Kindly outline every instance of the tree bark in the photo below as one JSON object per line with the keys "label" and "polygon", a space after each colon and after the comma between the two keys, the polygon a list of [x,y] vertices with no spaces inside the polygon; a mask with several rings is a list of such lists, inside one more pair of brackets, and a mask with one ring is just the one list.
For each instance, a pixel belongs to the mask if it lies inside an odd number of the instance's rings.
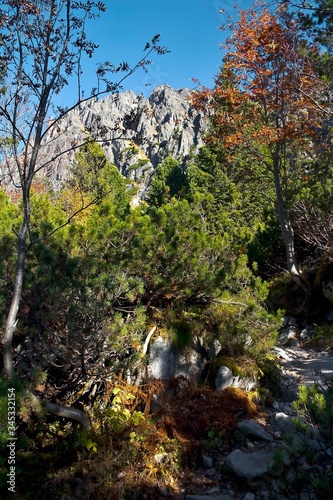
{"label": "tree bark", "polygon": [[278,154],[273,157],[273,168],[274,182],[276,194],[276,207],[278,219],[282,233],[286,252],[287,264],[287,268],[290,275],[293,280],[298,286],[304,290],[308,289],[307,283],[302,274],[295,252],[294,233],[288,212],[286,208],[282,190],[279,165],[280,159]]}
{"label": "tree bark", "polygon": [[[17,316],[19,308],[22,291],[24,276],[27,247],[26,244],[29,226],[28,221],[29,215],[25,218],[18,236],[16,273],[12,298],[6,322],[5,331],[3,339],[3,352],[4,368],[5,374],[11,384],[16,378],[13,356],[13,338],[17,323]],[[38,399],[35,395],[32,394],[33,399],[45,407],[46,412],[58,417],[62,417],[77,421],[86,429],[90,428],[90,422],[87,414],[80,410]],[[29,214],[29,207],[26,213]]]}
{"label": "tree bark", "polygon": [[26,253],[26,241],[28,229],[28,224],[26,218],[25,218],[18,236],[17,253],[17,260],[13,294],[6,322],[3,340],[3,356],[5,373],[9,381],[13,382],[15,378],[15,373],[12,349],[13,337],[17,322],[17,315],[21,298],[24,274]]}

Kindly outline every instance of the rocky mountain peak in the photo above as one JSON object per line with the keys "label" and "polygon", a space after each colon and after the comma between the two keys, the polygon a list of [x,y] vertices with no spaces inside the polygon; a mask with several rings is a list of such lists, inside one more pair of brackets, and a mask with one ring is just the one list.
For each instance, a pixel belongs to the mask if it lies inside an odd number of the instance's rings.
{"label": "rocky mountain peak", "polygon": [[176,90],[167,85],[162,85],[153,89],[150,96],[146,98],[141,94],[137,95],[130,90],[117,94],[109,95],[102,99],[84,103],[61,120],[46,139],[43,148],[41,159],[53,157],[55,152],[68,149],[68,153],[51,163],[46,174],[53,184],[59,183],[67,177],[67,169],[74,156],[75,148],[90,136],[101,144],[109,161],[115,164],[121,173],[137,184],[141,193],[145,190],[156,167],[164,158],[170,155],[184,163],[203,143],[202,136],[207,127],[207,118],[193,108],[191,101],[191,92],[187,89]]}

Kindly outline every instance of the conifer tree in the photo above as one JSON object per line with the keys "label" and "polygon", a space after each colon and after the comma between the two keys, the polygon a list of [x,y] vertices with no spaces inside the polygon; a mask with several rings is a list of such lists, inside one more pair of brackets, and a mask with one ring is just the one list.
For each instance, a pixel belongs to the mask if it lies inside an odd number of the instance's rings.
{"label": "conifer tree", "polygon": [[[12,295],[3,338],[3,354],[5,374],[12,383],[15,378],[15,374],[12,344],[18,316],[23,288],[27,252],[33,243],[31,227],[31,190],[36,177],[50,165],[54,159],[66,154],[68,150],[57,152],[55,157],[43,158],[42,150],[48,137],[57,136],[59,120],[71,110],[90,99],[106,93],[116,91],[123,80],[139,68],[149,64],[148,55],[154,52],[162,55],[166,50],[158,45],[159,35],[155,36],[150,43],[146,45],[145,54],[133,68],[125,63],[116,66],[109,62],[99,65],[97,72],[98,84],[89,97],[84,97],[81,81],[83,58],[84,54],[91,58],[98,46],[86,37],[86,24],[106,10],[106,5],[100,1],[77,2],[72,0],[5,0],[1,3],[0,12],[1,41],[0,46],[0,65],[4,72],[3,79],[5,90],[0,97],[1,176],[3,183],[17,189],[22,200],[22,223],[17,233],[16,269]],[[77,77],[77,101],[70,109],[53,108],[54,98],[68,83],[72,75]],[[64,409],[47,402],[46,407],[51,412],[79,420],[82,424],[87,424],[87,416],[76,410]],[[123,71],[126,73],[117,83],[113,83],[109,75]],[[51,113],[55,113],[55,118],[50,120]]]}
{"label": "conifer tree", "polygon": [[290,205],[293,183],[304,176],[305,161],[315,156],[320,143],[320,148],[330,147],[329,141],[323,143],[322,124],[328,112],[324,82],[316,74],[306,53],[306,42],[300,35],[296,21],[282,9],[274,14],[267,10],[260,11],[255,10],[241,11],[239,20],[232,25],[232,33],[225,44],[226,54],[222,68],[217,77],[215,87],[212,91],[204,90],[195,96],[199,106],[205,106],[212,110],[212,129],[207,139],[209,143],[222,145],[226,153],[226,158],[232,167],[235,157],[241,154],[249,162],[259,164],[261,168],[260,176],[265,177],[269,187],[274,186],[275,196],[275,208],[284,242],[287,260],[287,268],[294,281],[302,288],[307,289],[296,255],[293,226],[290,215]]}

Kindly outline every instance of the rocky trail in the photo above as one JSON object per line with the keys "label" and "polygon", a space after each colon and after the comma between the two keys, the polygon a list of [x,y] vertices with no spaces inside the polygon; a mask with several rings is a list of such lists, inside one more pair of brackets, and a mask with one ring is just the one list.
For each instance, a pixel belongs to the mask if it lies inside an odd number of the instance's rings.
{"label": "rocky trail", "polygon": [[289,347],[281,346],[274,349],[281,368],[282,379],[279,395],[260,417],[252,420],[244,420],[238,423],[239,441],[232,451],[221,455],[212,453],[202,454],[202,468],[191,472],[190,477],[187,478],[181,498],[188,500],[255,500],[264,499],[289,500],[293,499],[312,500],[331,498],[331,492],[319,496],[313,485],[313,478],[320,476],[326,478],[332,473],[333,447],[328,445],[319,435],[315,436],[306,435],[297,431],[292,421],[295,414],[290,403],[297,399],[299,385],[312,386],[315,381],[324,387],[329,379],[333,379],[333,353],[328,351],[321,352],[304,349],[295,344]]}

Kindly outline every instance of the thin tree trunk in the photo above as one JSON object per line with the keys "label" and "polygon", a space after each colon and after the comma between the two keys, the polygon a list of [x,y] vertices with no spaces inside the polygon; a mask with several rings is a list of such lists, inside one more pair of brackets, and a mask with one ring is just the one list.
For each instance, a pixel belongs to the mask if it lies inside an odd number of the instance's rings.
{"label": "thin tree trunk", "polygon": [[282,191],[279,167],[279,158],[277,154],[273,159],[273,171],[276,196],[277,217],[280,225],[286,251],[287,263],[287,268],[290,275],[293,280],[298,286],[304,290],[308,289],[306,281],[303,277],[295,252],[294,233],[288,212],[286,209]]}
{"label": "thin tree trunk", "polygon": [[[30,209],[28,200],[25,200],[26,205],[24,213],[24,220],[20,231],[18,235],[17,254],[17,260],[13,294],[6,322],[3,340],[3,358],[5,375],[12,384],[16,378],[13,356],[13,338],[17,323],[17,318],[22,292],[25,269],[25,265],[27,249],[27,239],[29,227]],[[46,412],[59,417],[62,417],[77,421],[85,428],[90,428],[90,422],[87,414],[77,409],[52,403],[39,399],[34,395],[30,393],[31,397],[45,408]]]}
{"label": "thin tree trunk", "polygon": [[17,253],[17,260],[13,294],[6,322],[3,340],[3,356],[5,373],[10,382],[13,382],[15,378],[15,373],[12,350],[13,337],[17,322],[17,315],[21,298],[24,274],[26,253],[26,241],[28,229],[28,224],[25,218],[18,236]]}

